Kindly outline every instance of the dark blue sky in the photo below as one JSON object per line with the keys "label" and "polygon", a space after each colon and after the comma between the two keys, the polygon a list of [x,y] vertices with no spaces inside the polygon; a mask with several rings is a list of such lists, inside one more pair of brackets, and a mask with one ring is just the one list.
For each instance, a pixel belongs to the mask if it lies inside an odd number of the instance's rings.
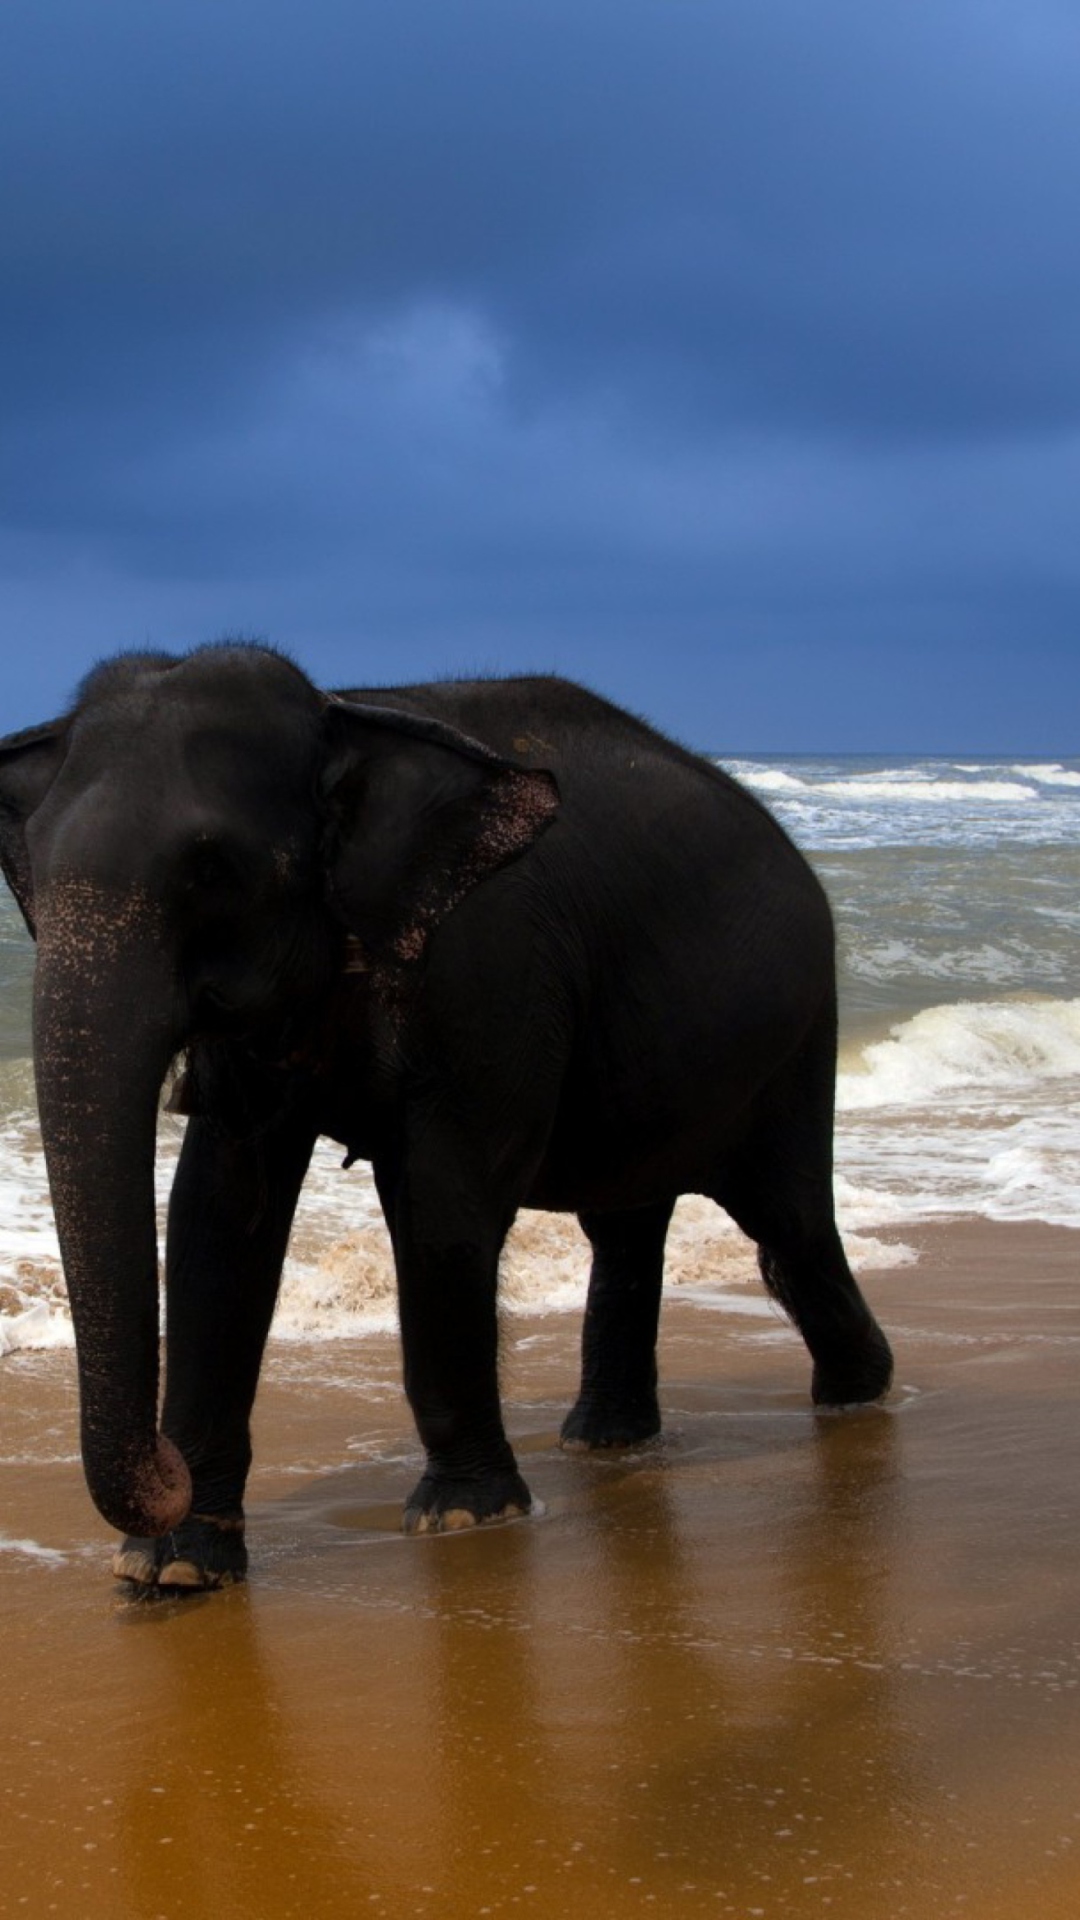
{"label": "dark blue sky", "polygon": [[235,632],[275,640],[330,685],[482,669],[555,669],[583,678],[703,747],[1076,753],[1080,684],[1080,14],[1071,0],[911,0],[891,9],[856,0],[233,0],[5,0],[0,88],[0,606],[2,731],[55,712],[92,659],[123,645],[179,647]]}

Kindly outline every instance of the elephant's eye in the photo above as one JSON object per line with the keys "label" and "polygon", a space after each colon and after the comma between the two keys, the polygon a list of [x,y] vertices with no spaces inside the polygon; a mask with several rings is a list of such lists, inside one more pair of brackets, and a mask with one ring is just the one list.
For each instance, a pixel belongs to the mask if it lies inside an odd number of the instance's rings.
{"label": "elephant's eye", "polygon": [[185,852],[182,863],[182,885],[187,896],[218,892],[235,886],[239,877],[236,863],[219,842],[208,837],[199,837]]}

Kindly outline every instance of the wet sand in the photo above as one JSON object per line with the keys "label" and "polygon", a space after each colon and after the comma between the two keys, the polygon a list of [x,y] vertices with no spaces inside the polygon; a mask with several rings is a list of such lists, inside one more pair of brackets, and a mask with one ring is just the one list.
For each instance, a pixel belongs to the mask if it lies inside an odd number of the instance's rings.
{"label": "wet sand", "polygon": [[146,1605],[119,1599],[106,1574],[111,1539],[90,1508],[74,1458],[75,1398],[70,1354],[15,1355],[0,1367],[0,1914],[187,1920],[192,1916],[489,1916],[811,1916],[1074,1920],[1080,1909],[1080,1474],[1080,1235],[966,1223],[911,1231],[921,1264],[867,1277],[867,1289],[897,1348],[899,1382],[888,1408],[838,1418],[812,1415],[804,1350],[770,1320],[707,1311],[676,1298],[666,1307],[661,1348],[667,1440],[631,1457],[586,1460],[557,1453],[554,1437],[574,1381],[575,1319],[509,1322],[505,1374],[509,1420],[543,1517],[473,1534],[407,1541],[396,1530],[416,1459],[391,1339],[275,1351],[260,1402],[251,1519],[252,1583],[225,1595]]}

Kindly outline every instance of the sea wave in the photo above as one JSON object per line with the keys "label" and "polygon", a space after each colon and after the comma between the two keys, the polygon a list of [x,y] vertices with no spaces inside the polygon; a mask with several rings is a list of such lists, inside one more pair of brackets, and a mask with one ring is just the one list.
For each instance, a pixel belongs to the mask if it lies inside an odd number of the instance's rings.
{"label": "sea wave", "polygon": [[[824,796],[844,800],[912,801],[929,805],[976,801],[1038,803],[1037,786],[1016,780],[950,779],[938,773],[912,774],[910,770],[884,771],[875,775],[856,774],[846,778],[803,779],[783,771],[742,766],[738,776],[761,792],[787,795]],[[1080,783],[1080,775],[1061,778],[1060,784]]]}
{"label": "sea wave", "polygon": [[1016,765],[1012,771],[1042,785],[1080,788],[1080,772],[1065,769],[1059,762],[1050,764]]}
{"label": "sea wave", "polygon": [[1039,797],[1032,786],[1004,780],[972,780],[960,782],[937,777],[916,778],[896,776],[874,779],[864,776],[856,776],[849,780],[826,780],[818,783],[812,791],[840,799],[906,801],[922,804],[940,805],[958,801],[968,804],[974,801],[1035,803]]}
{"label": "sea wave", "polygon": [[963,1215],[1080,1228],[1080,1192],[1075,1173],[1080,1154],[1080,1000],[1064,1001],[1001,1001],[928,1008],[896,1026],[889,1038],[865,1045],[838,1077],[837,1165],[864,1183],[882,1201],[892,1198],[904,1223]]}
{"label": "sea wave", "polygon": [[[299,1206],[272,1331],[272,1339],[310,1342],[393,1332],[398,1328],[393,1254],[369,1168],[360,1164],[343,1173],[339,1147],[320,1141]],[[669,1232],[664,1271],[668,1287],[703,1305],[754,1315],[770,1311],[758,1280],[754,1249],[717,1205],[692,1194],[679,1200]],[[507,1317],[582,1311],[592,1255],[575,1217],[522,1210],[508,1238],[500,1267],[500,1312]],[[73,1334],[54,1234],[43,1244],[35,1239],[35,1258],[0,1257],[0,1357],[21,1351],[73,1345]],[[884,1240],[872,1229],[898,1225],[902,1214],[890,1196],[845,1182],[838,1195],[850,1258],[857,1270],[901,1264],[914,1256],[902,1242]],[[166,1121],[158,1157],[159,1231],[163,1233],[165,1204],[176,1158],[176,1123]],[[43,1169],[37,1173],[39,1203],[47,1205]],[[36,1170],[29,1164],[21,1177],[33,1181]]]}
{"label": "sea wave", "polygon": [[895,1027],[889,1037],[861,1046],[858,1061],[837,1076],[837,1108],[841,1114],[881,1106],[920,1107],[946,1093],[995,1091],[1034,1092],[1038,1083],[1080,1077],[1080,999],[1060,1001],[1038,999],[959,1003],[926,1008]]}
{"label": "sea wave", "polygon": [[[985,942],[978,946],[933,949],[928,943],[893,938],[849,943],[843,959],[847,971],[853,978],[886,984],[908,976],[923,982],[954,982],[1006,988],[1022,983],[1031,974],[1032,952],[1021,940]],[[1063,982],[1076,970],[1062,963],[1056,978]]]}
{"label": "sea wave", "polygon": [[943,846],[990,847],[1004,842],[1063,846],[1080,844],[1080,769],[1062,762],[975,762],[955,760],[917,760],[789,758],[783,766],[743,757],[726,761],[727,769],[764,799],[805,848],[812,850],[850,847]]}
{"label": "sea wave", "polygon": [[1075,1177],[1080,1147],[1080,1084],[1074,1083],[1073,1095],[1059,1107],[1041,1110],[1023,1102],[985,1099],[981,1106],[967,1100],[959,1107],[948,1101],[904,1113],[887,1106],[844,1116],[837,1137],[838,1165],[858,1166],[860,1176],[883,1198],[894,1197],[906,1233],[919,1221],[970,1217],[1080,1229],[1080,1194]]}
{"label": "sea wave", "polygon": [[[1080,1198],[1074,1173],[1080,1149],[1080,999],[970,1002],[926,1008],[846,1056],[838,1080],[837,1213],[856,1270],[895,1265],[911,1255],[903,1237],[920,1220],[964,1213],[1080,1226]],[[392,1331],[397,1325],[393,1259],[369,1168],[342,1169],[340,1147],[321,1141],[300,1201],[272,1337],[305,1342]],[[0,1355],[71,1344],[72,1335],[35,1120],[24,1108],[0,1134]],[[716,1310],[763,1311],[752,1248],[723,1213],[708,1200],[688,1195],[676,1209],[669,1237],[665,1275],[671,1288]],[[582,1310],[590,1261],[588,1245],[573,1217],[523,1211],[503,1252],[500,1298],[506,1316]],[[157,1180],[160,1233],[182,1134],[182,1123],[164,1115],[159,1140]]]}

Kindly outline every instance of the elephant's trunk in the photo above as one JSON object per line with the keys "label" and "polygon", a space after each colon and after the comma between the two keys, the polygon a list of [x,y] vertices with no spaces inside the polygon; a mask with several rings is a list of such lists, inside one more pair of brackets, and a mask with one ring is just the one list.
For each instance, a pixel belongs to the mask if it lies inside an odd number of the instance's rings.
{"label": "elephant's trunk", "polygon": [[172,972],[156,934],[153,911],[133,896],[106,904],[76,884],[54,892],[39,915],[39,949],[34,998],[34,1052],[42,1133],[78,1351],[84,1471],[95,1506],[112,1525],[128,1534],[157,1535],[177,1526],[191,1504],[190,1476],[179,1450],[158,1432],[158,1292],[154,1181],[157,1103],[161,1084],[177,1043]]}

